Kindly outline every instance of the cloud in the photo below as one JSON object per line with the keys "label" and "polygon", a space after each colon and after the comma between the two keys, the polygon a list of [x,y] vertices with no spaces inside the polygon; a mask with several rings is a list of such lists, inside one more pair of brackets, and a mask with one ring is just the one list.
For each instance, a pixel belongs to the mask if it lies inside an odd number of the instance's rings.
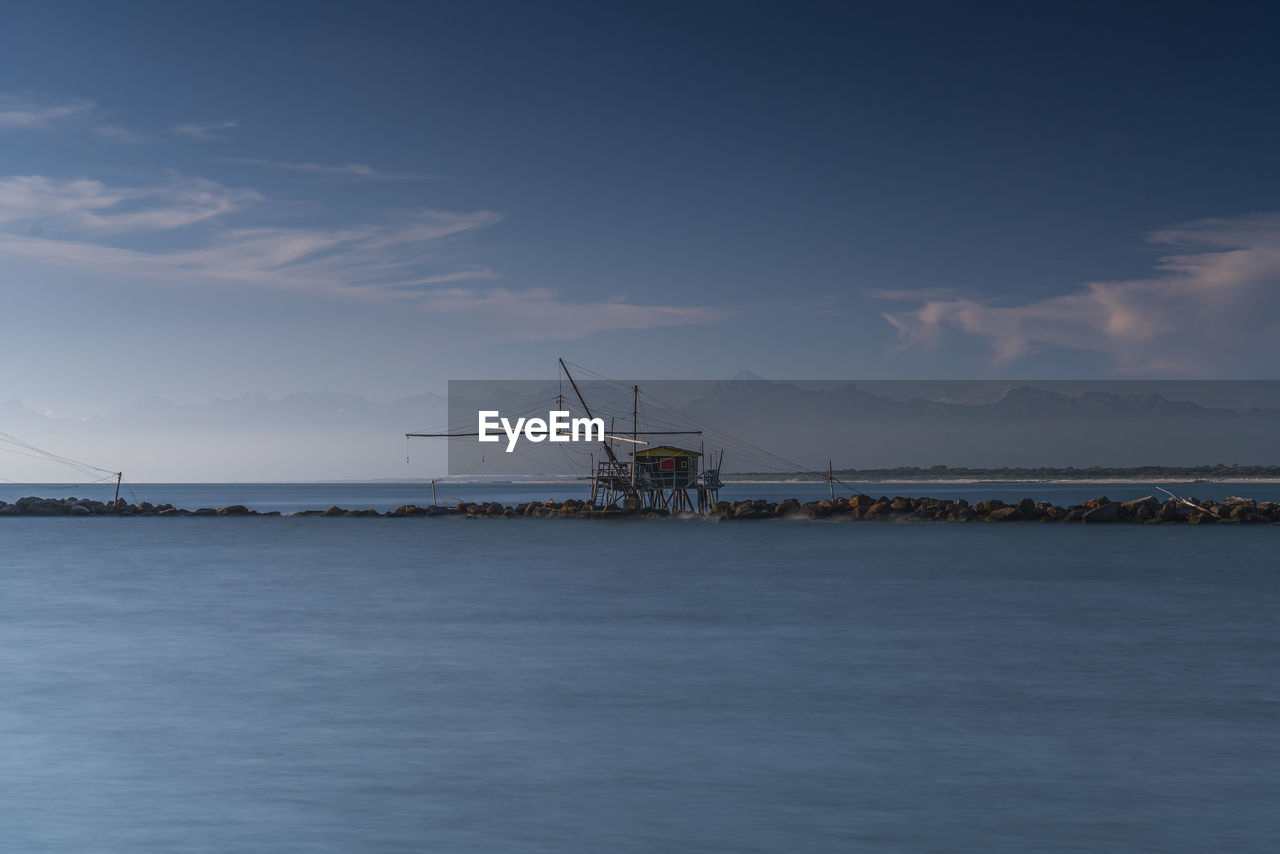
{"label": "cloud", "polygon": [[1199,220],[1150,233],[1148,242],[1179,250],[1158,259],[1153,276],[1137,279],[1088,283],[1072,292],[1011,307],[965,298],[931,299],[912,310],[883,315],[897,328],[901,341],[910,346],[937,347],[956,331],[988,341],[1000,363],[1007,363],[1047,349],[1059,348],[1100,353],[1110,358],[1118,370],[1131,373],[1215,376],[1256,372],[1250,367],[1280,355],[1280,213],[1258,213],[1233,217]]}
{"label": "cloud", "polygon": [[165,181],[128,188],[89,179],[59,180],[37,175],[0,178],[0,254],[67,267],[136,276],[235,281],[299,289],[400,294],[411,287],[495,276],[483,267],[433,273],[441,247],[450,239],[493,225],[503,218],[491,211],[455,212],[422,209],[381,224],[358,224],[340,228],[237,227],[200,234],[194,246],[146,251],[119,244],[116,237],[162,233],[248,209],[264,199],[257,191],[231,188],[209,180],[170,174]]}
{"label": "cloud", "polygon": [[94,105],[91,101],[75,99],[52,102],[43,102],[12,95],[0,95],[0,133],[22,131],[46,131],[64,123],[87,120],[94,112]]}
{"label": "cloud", "polygon": [[222,162],[234,163],[288,171],[292,171],[339,177],[379,181],[412,181],[429,180],[439,176],[411,173],[385,173],[365,164],[354,163],[342,164],[324,164],[308,162],[293,162],[254,158],[227,157],[218,159]]}
{"label": "cloud", "polygon": [[620,300],[596,301],[578,301],[561,297],[555,290],[538,288],[521,291],[497,288],[486,291],[463,289],[442,289],[426,295],[422,305],[436,316],[452,317],[463,316],[483,321],[486,335],[490,337],[530,341],[580,338],[601,332],[645,329],[714,323],[724,319],[724,311],[710,307],[699,306],[638,305]]}
{"label": "cloud", "polygon": [[164,183],[137,187],[111,187],[99,181],[87,179],[60,180],[34,175],[0,178],[0,226],[22,225],[28,229],[74,235],[105,235],[129,232],[152,232],[178,228],[235,211],[261,200],[261,196],[252,190],[235,190],[208,180],[172,175]]}
{"label": "cloud", "polygon": [[7,132],[48,132],[66,128],[78,131],[88,131],[99,138],[110,142],[136,144],[149,141],[147,136],[118,124],[105,121],[105,117],[92,101],[80,98],[53,100],[41,100],[9,94],[0,94],[0,134]]}
{"label": "cloud", "polygon": [[225,135],[216,132],[230,129],[240,126],[237,120],[225,120],[223,121],[197,122],[181,124],[172,127],[171,131],[198,141],[220,141],[226,139]]}
{"label": "cloud", "polygon": [[[227,226],[221,219],[234,214],[243,219],[266,199],[254,190],[231,188],[210,180],[167,173],[163,180],[136,186],[115,186],[88,178],[61,180],[37,175],[0,177],[0,256],[107,276],[186,284],[227,283],[369,299],[421,309],[455,329],[466,327],[489,337],[529,340],[583,337],[600,331],[638,329],[713,322],[723,317],[720,311],[696,306],[635,305],[623,299],[575,300],[548,289],[470,288],[447,286],[498,278],[488,267],[457,264],[457,241],[503,221],[500,213],[485,210],[462,212],[428,209],[406,212],[376,223],[355,223],[341,227]],[[138,239],[170,233],[163,241]],[[205,228],[183,231],[183,227],[202,223]]]}
{"label": "cloud", "polygon": [[104,124],[93,127],[93,133],[100,138],[112,142],[127,144],[139,144],[149,142],[149,137],[119,125],[111,124]]}
{"label": "cloud", "polygon": [[493,271],[487,268],[480,267],[471,269],[403,281],[394,281],[385,283],[380,287],[391,288],[417,288],[437,285],[460,281],[496,279],[500,277]]}

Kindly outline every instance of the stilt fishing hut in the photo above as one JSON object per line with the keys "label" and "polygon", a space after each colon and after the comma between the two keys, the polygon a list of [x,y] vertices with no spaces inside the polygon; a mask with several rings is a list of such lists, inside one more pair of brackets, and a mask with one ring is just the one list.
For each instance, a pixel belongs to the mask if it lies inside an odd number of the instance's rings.
{"label": "stilt fishing hut", "polygon": [[[703,452],[670,445],[650,445],[650,438],[667,436],[702,437],[703,430],[639,430],[639,387],[632,385],[631,431],[618,436],[611,425],[601,444],[603,459],[592,456],[587,478],[590,488],[590,505],[600,509],[614,507],[629,511],[653,508],[673,512],[685,511],[707,513],[718,500],[718,491],[722,485],[720,473],[724,452],[719,452],[713,467],[708,465]],[[448,429],[439,432],[407,433],[405,438],[475,438],[481,434],[467,430]],[[594,415],[574,377],[562,358],[559,364],[586,416],[591,419]],[[564,409],[569,403],[562,392],[555,398],[555,409]],[[633,449],[628,460],[622,450],[628,443]]]}
{"label": "stilt fishing hut", "polygon": [[644,503],[649,506],[675,511],[682,510],[705,512],[715,503],[721,483],[719,477],[719,463],[713,468],[703,467],[703,452],[665,445],[639,449],[632,452],[636,475],[636,483]]}

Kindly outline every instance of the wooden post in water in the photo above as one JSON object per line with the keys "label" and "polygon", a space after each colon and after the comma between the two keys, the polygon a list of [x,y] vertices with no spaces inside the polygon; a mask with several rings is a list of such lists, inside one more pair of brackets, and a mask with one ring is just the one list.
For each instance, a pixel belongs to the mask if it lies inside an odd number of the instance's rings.
{"label": "wooden post in water", "polygon": [[830,493],[830,499],[833,504],[835,501],[833,471],[833,465],[832,460],[829,459],[828,470],[828,481]]}
{"label": "wooden post in water", "polygon": [[432,496],[432,502],[433,506],[437,506],[436,491],[436,480],[432,478],[431,482]]}
{"label": "wooden post in water", "polygon": [[122,476],[122,472],[117,472],[117,481],[115,489],[115,501],[119,501],[119,495]]}

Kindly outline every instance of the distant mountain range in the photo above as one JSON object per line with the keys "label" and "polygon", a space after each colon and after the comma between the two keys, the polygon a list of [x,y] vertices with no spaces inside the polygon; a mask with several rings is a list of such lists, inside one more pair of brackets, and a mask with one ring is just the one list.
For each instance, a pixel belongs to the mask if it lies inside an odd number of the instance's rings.
{"label": "distant mountain range", "polygon": [[[789,471],[797,467],[742,451],[740,440],[806,466],[867,469],[906,466],[1032,467],[1262,465],[1280,464],[1280,404],[1280,387],[1280,383],[928,382],[773,382],[745,372],[723,381],[658,381],[642,383],[641,416],[670,429],[706,424],[720,429],[699,437],[708,451],[726,447],[725,471]],[[73,420],[35,411],[14,400],[0,402],[0,429],[51,451],[145,480],[310,480],[437,476],[446,471],[445,450],[458,442],[405,441],[404,433],[473,422],[475,408],[497,408],[504,412],[547,405],[561,389],[556,383],[475,384],[471,405],[456,399],[452,414],[444,396],[426,393],[379,404],[359,395],[330,392],[298,393],[275,399],[257,393],[189,405],[154,397],[101,416]],[[583,392],[603,417],[624,433],[632,415],[629,384],[586,382]],[[16,453],[0,453],[0,479],[60,481],[68,474]],[[495,476],[545,472],[549,462],[521,471],[506,458],[486,456],[508,466],[494,470]],[[561,445],[553,449],[556,471],[567,470]],[[682,415],[660,409],[658,400],[677,406]]]}
{"label": "distant mountain range", "polygon": [[1196,465],[1221,462],[1280,463],[1280,408],[1256,407],[1240,410],[1169,399],[1158,392],[1118,394],[1098,388],[1071,395],[1034,385],[1014,385],[993,403],[966,404],[915,397],[903,400],[866,390],[867,383],[847,383],[835,387],[767,381],[722,381],[684,408],[690,416],[812,465],[831,458],[856,468],[904,466],[1069,466]]}
{"label": "distant mountain range", "polygon": [[[276,400],[257,393],[213,400],[203,404],[179,404],[163,398],[150,398],[104,415],[75,420],[39,413],[14,400],[0,402],[0,429],[46,450],[100,467],[121,470],[133,480],[308,480],[406,476],[414,466],[405,466],[405,433],[442,423],[448,418],[445,397],[428,393],[379,404],[359,395],[326,392],[292,394]],[[15,453],[0,453],[0,478],[15,481],[72,481],[79,476],[55,465]],[[444,448],[413,447],[419,476],[436,476],[445,470]],[[14,450],[0,441],[0,451]]]}

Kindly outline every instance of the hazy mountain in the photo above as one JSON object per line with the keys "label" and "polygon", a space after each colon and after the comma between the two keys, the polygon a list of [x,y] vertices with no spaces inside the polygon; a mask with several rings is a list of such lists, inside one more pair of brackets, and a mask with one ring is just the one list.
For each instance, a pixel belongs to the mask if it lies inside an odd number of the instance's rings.
{"label": "hazy mountain", "polygon": [[[726,470],[785,471],[796,467],[747,448],[750,444],[814,469],[833,459],[838,467],[947,466],[1032,466],[1266,464],[1279,463],[1280,408],[1250,404],[1280,399],[1271,388],[1255,382],[1234,397],[1215,385],[1040,383],[781,382],[741,376],[725,381],[641,383],[641,429],[709,429],[700,437],[670,436],[655,440],[726,451]],[[488,445],[464,447],[459,440],[405,439],[403,434],[442,428],[451,423],[446,398],[427,393],[380,404],[359,395],[324,391],[293,394],[277,399],[254,393],[189,405],[153,397],[104,415],[76,421],[39,413],[14,400],[0,402],[0,429],[45,449],[142,480],[292,480],[438,476],[447,470],[446,451],[455,453],[454,466],[496,476],[584,470],[597,448],[542,445],[527,462]],[[560,388],[553,382],[467,384],[478,399],[454,401],[453,429],[474,429],[476,409],[496,409],[511,416],[545,413]],[[581,384],[593,412],[624,434],[631,428],[630,384],[593,381]],[[1,479],[46,481],[70,480],[78,476],[0,445]],[[1196,400],[1170,396],[1179,391],[1198,396]],[[660,401],[678,405],[679,413],[663,407]],[[621,442],[618,452],[624,457],[631,446]]]}
{"label": "hazy mountain", "polygon": [[[406,433],[443,423],[447,417],[445,398],[429,393],[379,404],[359,395],[324,391],[292,394],[275,400],[259,393],[217,399],[201,404],[181,404],[159,397],[148,398],[108,414],[77,421],[53,418],[31,411],[15,401],[0,403],[0,429],[46,450],[114,470],[122,470],[133,480],[290,480],[422,476],[438,475],[444,471],[444,448],[427,446],[411,448],[420,465],[405,467]],[[8,453],[0,455],[0,478],[21,481],[76,480],[79,476],[48,462]],[[0,444],[0,452],[13,447]]]}
{"label": "hazy mountain", "polygon": [[[691,416],[788,458],[816,467],[828,458],[861,468],[898,465],[1187,465],[1222,462],[1270,464],[1280,461],[1275,437],[1280,434],[1280,408],[1235,409],[1167,398],[1158,392],[1115,393],[1100,387],[1069,394],[1030,384],[1013,385],[995,402],[970,404],[916,397],[900,399],[866,390],[863,385],[901,392],[911,387],[904,383],[843,384],[723,381],[686,408]],[[954,384],[958,396],[965,396],[960,384]],[[742,468],[728,458],[727,468]]]}

